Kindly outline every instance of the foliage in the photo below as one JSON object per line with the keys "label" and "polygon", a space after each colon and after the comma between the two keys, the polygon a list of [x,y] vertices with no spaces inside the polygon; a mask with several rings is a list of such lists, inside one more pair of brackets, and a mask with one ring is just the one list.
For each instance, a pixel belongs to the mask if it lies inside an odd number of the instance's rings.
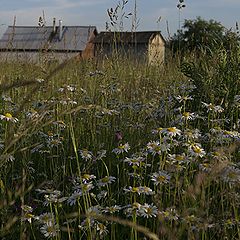
{"label": "foliage", "polygon": [[188,60],[183,62],[181,66],[181,71],[188,77],[189,77],[196,87],[194,95],[195,93],[196,109],[198,103],[202,101],[216,102],[222,105],[226,109],[225,114],[226,119],[232,119],[235,110],[234,105],[235,100],[236,100],[235,96],[239,94],[240,88],[240,71],[239,67],[240,61],[240,47],[234,35],[230,33],[226,36],[226,40],[225,48],[222,44],[215,51],[210,53],[205,51],[202,51],[198,59],[194,61]]}
{"label": "foliage", "polygon": [[179,51],[179,50],[184,53],[204,51],[210,52],[218,49],[220,45],[228,44],[228,37],[230,33],[234,36],[235,35],[235,40],[237,40],[237,35],[230,31],[227,32],[222,24],[212,19],[208,21],[201,18],[202,17],[198,17],[193,20],[185,20],[183,25],[183,29],[173,36],[173,39],[171,43],[174,52]]}
{"label": "foliage", "polygon": [[[175,62],[169,63],[163,68],[133,63],[127,59],[121,59],[117,64],[115,59],[108,59],[99,64],[92,62],[68,62],[61,65],[36,65],[16,63],[3,63],[0,67],[1,76],[0,149],[0,218],[1,223],[0,236],[7,239],[117,239],[161,239],[220,239],[224,236],[229,239],[240,238],[239,219],[239,189],[240,177],[238,144],[240,139],[238,113],[240,104],[238,90],[239,71],[237,68],[239,61],[238,53],[230,53],[220,48],[217,55],[208,56],[203,53],[198,61],[186,62],[182,67],[183,76]],[[229,111],[235,114],[229,120]]]}

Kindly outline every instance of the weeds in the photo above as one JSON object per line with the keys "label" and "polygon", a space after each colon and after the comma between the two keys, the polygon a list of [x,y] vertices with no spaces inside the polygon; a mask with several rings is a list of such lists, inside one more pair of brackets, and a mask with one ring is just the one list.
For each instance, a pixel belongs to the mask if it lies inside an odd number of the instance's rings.
{"label": "weeds", "polygon": [[[240,181],[239,156],[239,128],[238,113],[239,101],[238,72],[236,67],[239,59],[229,53],[220,51],[217,55],[209,56],[203,55],[197,62],[183,64],[180,72],[176,63],[169,63],[163,68],[142,65],[114,63],[114,58],[97,65],[93,62],[71,62],[58,66],[36,66],[4,63],[0,68],[1,75],[0,150],[0,201],[1,237],[7,239],[123,239],[240,239],[239,220],[239,185]],[[233,76],[232,66],[236,71]]]}

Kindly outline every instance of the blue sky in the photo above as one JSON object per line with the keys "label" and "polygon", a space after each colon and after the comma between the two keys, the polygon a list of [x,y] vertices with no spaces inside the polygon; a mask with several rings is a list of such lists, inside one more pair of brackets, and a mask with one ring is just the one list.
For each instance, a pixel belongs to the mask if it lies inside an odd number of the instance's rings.
{"label": "blue sky", "polygon": [[[105,24],[109,19],[106,11],[108,8],[115,7],[118,2],[123,0],[0,0],[1,5],[0,12],[0,35],[5,30],[7,25],[12,25],[14,16],[16,16],[16,21],[17,25],[37,25],[39,16],[41,16],[44,9],[46,24],[51,26],[53,17],[63,20],[64,25],[96,25],[99,31],[105,30]],[[171,35],[178,29],[178,10],[176,7],[178,0],[137,0],[137,15],[139,19],[139,23],[138,30],[161,30],[164,36],[167,37],[166,26],[168,21],[170,33]],[[186,8],[183,9],[181,13],[181,23],[185,19],[195,19],[198,15],[207,20],[212,19],[219,21],[227,28],[234,27],[236,22],[240,22],[240,0],[185,0]],[[134,0],[130,0],[125,9],[127,12],[132,12],[134,5]],[[124,26],[125,30],[131,30],[131,19],[126,19]],[[161,21],[157,24],[157,20],[161,15]]]}

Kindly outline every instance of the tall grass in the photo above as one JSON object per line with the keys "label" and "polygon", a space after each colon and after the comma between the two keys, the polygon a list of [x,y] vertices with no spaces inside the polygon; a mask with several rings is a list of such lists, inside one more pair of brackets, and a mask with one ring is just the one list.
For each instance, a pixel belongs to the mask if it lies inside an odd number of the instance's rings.
{"label": "tall grass", "polygon": [[60,66],[52,64],[9,63],[5,62],[0,65],[1,90],[0,115],[1,120],[0,199],[1,238],[12,239],[111,239],[239,239],[239,190],[240,172],[238,160],[239,134],[238,110],[239,104],[239,71],[237,67],[240,58],[220,49],[212,56],[202,54],[198,61],[193,62],[188,60],[181,66],[173,60],[163,67],[132,63],[126,59],[111,58],[100,63],[92,61],[80,62],[70,61]]}

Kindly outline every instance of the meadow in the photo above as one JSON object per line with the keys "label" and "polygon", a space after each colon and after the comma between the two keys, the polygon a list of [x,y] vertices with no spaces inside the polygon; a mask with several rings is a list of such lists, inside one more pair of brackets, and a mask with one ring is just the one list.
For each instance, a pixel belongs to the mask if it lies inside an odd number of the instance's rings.
{"label": "meadow", "polygon": [[67,239],[71,240],[82,239],[92,240],[105,239],[119,240],[124,239],[138,240],[143,239],[240,239],[239,197],[240,177],[239,152],[240,128],[239,124],[240,90],[239,48],[229,51],[220,46],[214,53],[202,53],[196,57],[192,54],[183,59],[169,58],[164,66],[151,66],[141,63],[137,64],[117,56],[105,60],[100,63],[93,61],[78,62],[73,60],[61,64],[44,62],[37,64],[14,62],[1,62],[0,67],[0,208],[0,239]]}

